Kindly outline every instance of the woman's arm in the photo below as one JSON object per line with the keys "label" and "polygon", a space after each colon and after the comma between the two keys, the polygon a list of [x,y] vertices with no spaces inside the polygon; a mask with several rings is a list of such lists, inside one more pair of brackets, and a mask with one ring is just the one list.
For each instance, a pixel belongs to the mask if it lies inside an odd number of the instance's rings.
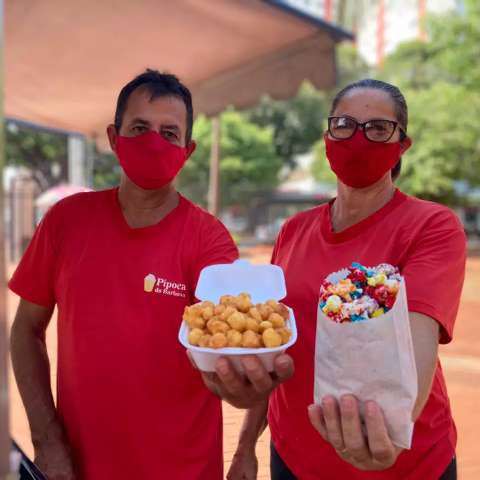
{"label": "woman's arm", "polygon": [[430,395],[432,385],[437,365],[439,338],[440,330],[438,322],[428,316],[414,312],[410,312],[410,322],[415,359],[417,371],[418,383],[418,393],[412,416],[413,421],[416,421],[422,412],[425,405]]}
{"label": "woman's arm", "polygon": [[[313,425],[325,440],[333,446],[341,458],[361,470],[371,471],[387,469],[395,463],[402,449],[393,445],[388,435],[382,411],[375,402],[366,402],[365,414],[365,422],[367,429],[367,439],[362,431],[360,414],[357,400],[351,395],[346,395],[338,402],[332,397],[326,397],[323,401],[321,406],[312,406],[309,410],[310,419]],[[410,321],[418,381],[418,395],[412,414],[413,422],[419,417],[429,397],[436,369],[439,338],[439,324],[433,319],[425,315],[410,311]]]}
{"label": "woman's arm", "polygon": [[239,436],[239,440],[237,448],[233,458],[231,466],[227,475],[227,480],[255,480],[257,477],[258,464],[255,452],[256,442],[267,426],[267,419],[266,417],[268,405],[268,400],[264,400],[248,410],[245,415]]}

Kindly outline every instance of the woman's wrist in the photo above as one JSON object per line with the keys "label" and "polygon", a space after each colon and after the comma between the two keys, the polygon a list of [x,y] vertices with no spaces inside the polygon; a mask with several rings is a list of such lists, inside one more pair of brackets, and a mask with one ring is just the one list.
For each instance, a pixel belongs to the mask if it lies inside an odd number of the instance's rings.
{"label": "woman's wrist", "polygon": [[247,439],[240,439],[235,453],[242,454],[255,453],[256,444],[257,442],[257,438],[253,439],[249,438]]}

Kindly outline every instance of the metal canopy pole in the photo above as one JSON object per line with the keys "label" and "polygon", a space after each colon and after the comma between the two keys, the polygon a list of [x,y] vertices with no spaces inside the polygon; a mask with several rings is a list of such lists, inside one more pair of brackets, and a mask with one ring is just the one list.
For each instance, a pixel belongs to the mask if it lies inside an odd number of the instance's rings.
{"label": "metal canopy pole", "polygon": [[4,49],[4,1],[0,0],[0,480],[6,479],[10,469],[9,462],[10,446],[8,396],[8,372],[7,368],[8,360],[7,323],[6,300],[6,270],[5,247],[5,226],[4,203],[3,173],[5,153],[4,138],[4,113],[3,109],[4,91],[4,69],[3,65]]}

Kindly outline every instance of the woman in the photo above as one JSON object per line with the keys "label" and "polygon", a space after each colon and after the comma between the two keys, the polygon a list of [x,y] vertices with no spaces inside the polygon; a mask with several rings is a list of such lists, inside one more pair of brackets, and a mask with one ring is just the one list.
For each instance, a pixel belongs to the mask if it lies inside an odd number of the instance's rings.
{"label": "woman", "polygon": [[[401,155],[412,145],[407,133],[407,107],[404,97],[396,87],[380,81],[368,79],[346,86],[334,99],[325,136],[327,158],[338,179],[338,197],[329,203],[299,214],[286,222],[275,245],[272,261],[282,267],[286,276],[288,296],[284,301],[295,310],[299,333],[296,345],[289,351],[295,362],[295,376],[271,393],[268,410],[268,421],[271,432],[271,471],[273,480],[356,479],[403,480],[456,479],[455,452],[456,434],[442,373],[437,354],[438,343],[450,343],[464,278],[465,258],[465,237],[462,226],[450,210],[440,205],[409,197],[395,188],[394,181],[401,169]],[[329,273],[349,265],[353,260],[369,266],[387,262],[397,266],[406,280],[411,328],[418,374],[418,396],[413,415],[415,422],[412,449],[403,451],[390,442],[381,410],[375,402],[367,402],[365,410],[366,436],[363,432],[357,402],[353,396],[343,396],[338,403],[333,397],[323,398],[321,406],[313,406],[313,388],[316,320],[320,284]],[[265,425],[266,405],[260,404],[247,413],[228,478],[232,480],[256,478],[255,442]]]}

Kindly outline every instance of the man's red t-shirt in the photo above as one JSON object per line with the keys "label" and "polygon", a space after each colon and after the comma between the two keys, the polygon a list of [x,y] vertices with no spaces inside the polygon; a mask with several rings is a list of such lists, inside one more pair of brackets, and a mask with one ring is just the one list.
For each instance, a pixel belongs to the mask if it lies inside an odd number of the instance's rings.
{"label": "man's red t-shirt", "polygon": [[330,203],[299,214],[285,224],[276,243],[272,261],[284,268],[288,295],[285,301],[295,312],[298,329],[298,341],[289,351],[295,362],[295,376],[272,393],[269,409],[269,423],[274,444],[283,460],[300,480],[334,479],[365,480],[417,480],[438,479],[451,461],[455,451],[456,435],[441,367],[438,363],[430,396],[422,413],[415,425],[412,449],[403,451],[394,466],[382,472],[361,472],[343,461],[312,427],[307,414],[307,406],[313,403],[313,394],[315,339],[319,289],[322,281],[328,274],[350,265],[354,260],[370,267],[385,262],[398,266],[406,280],[409,310],[427,315],[440,323],[440,343],[448,343],[451,339],[464,278],[465,260],[465,235],[460,222],[450,210],[440,205],[416,199],[397,191],[392,200],[368,218],[341,232],[335,233],[331,226]]}
{"label": "man's red t-shirt", "polygon": [[206,265],[231,262],[237,258],[238,252],[228,232],[218,220],[181,196],[177,207],[156,225],[137,229],[130,228],[124,219],[115,189],[101,192],[83,193],[68,198],[54,206],[42,221],[9,285],[14,292],[30,302],[48,307],[58,306],[58,374],[57,378],[58,408],[80,473],[78,478],[85,480],[177,479],[223,479],[221,402],[203,384],[199,372],[194,370],[177,338],[184,307],[192,302],[199,273]]}

